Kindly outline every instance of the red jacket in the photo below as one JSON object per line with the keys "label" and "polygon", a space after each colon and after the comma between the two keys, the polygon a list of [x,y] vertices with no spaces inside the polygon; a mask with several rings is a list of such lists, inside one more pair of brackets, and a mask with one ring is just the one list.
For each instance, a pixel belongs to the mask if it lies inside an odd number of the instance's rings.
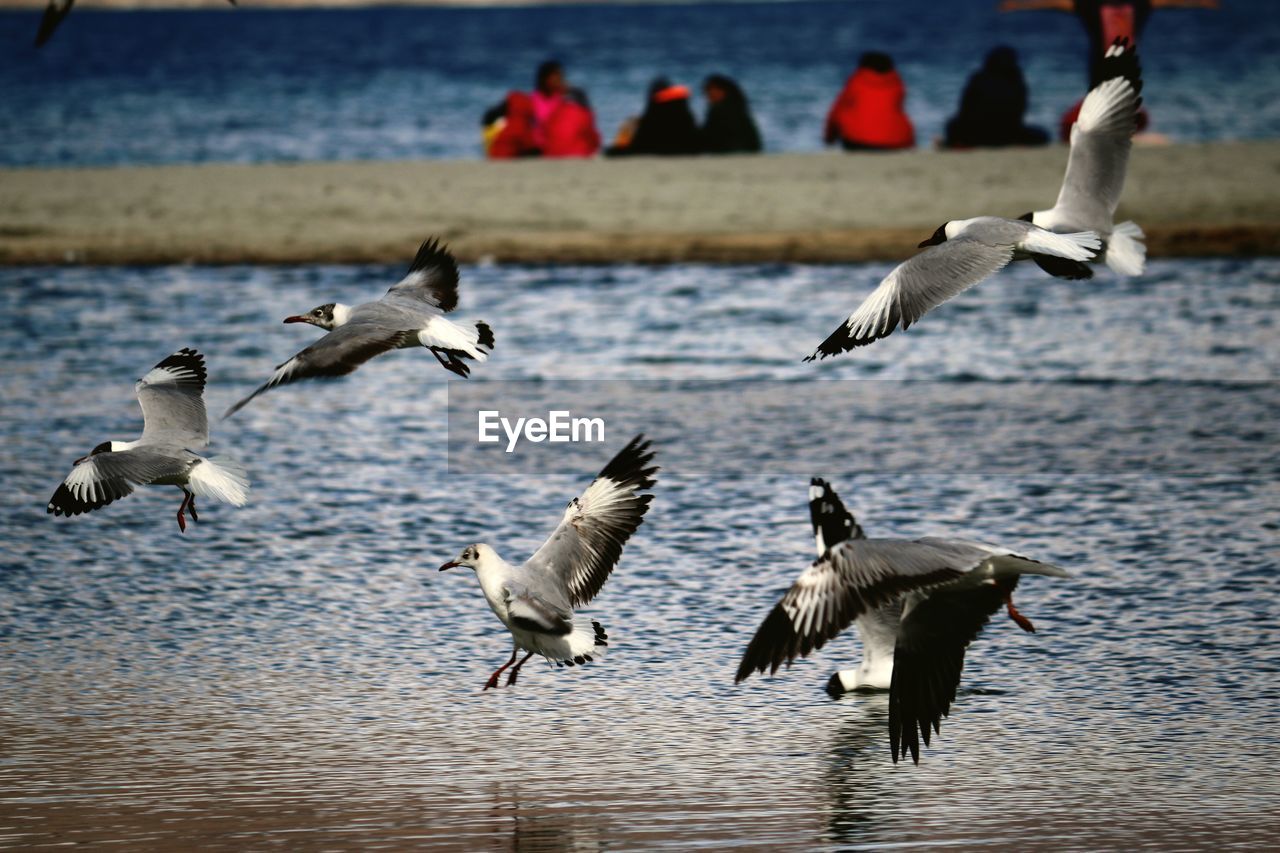
{"label": "red jacket", "polygon": [[906,88],[896,70],[883,73],[867,68],[860,68],[851,75],[841,93],[832,106],[827,120],[824,137],[828,143],[840,140],[858,145],[886,149],[909,148],[915,145],[914,127],[903,109]]}
{"label": "red jacket", "polygon": [[534,138],[534,116],[532,102],[528,95],[520,92],[510,92],[506,100],[505,125],[494,139],[487,151],[488,159],[505,159],[538,154]]}
{"label": "red jacket", "polygon": [[601,140],[590,109],[570,99],[563,99],[548,117],[543,129],[544,144],[543,155],[547,157],[592,157],[599,149]]}

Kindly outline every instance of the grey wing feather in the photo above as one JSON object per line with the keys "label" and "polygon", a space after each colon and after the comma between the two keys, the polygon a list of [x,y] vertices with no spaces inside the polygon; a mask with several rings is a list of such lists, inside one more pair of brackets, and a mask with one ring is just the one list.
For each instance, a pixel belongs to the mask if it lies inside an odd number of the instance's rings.
{"label": "grey wing feather", "polygon": [[436,240],[428,240],[422,244],[416,257],[405,277],[390,289],[384,297],[384,302],[412,304],[417,311],[428,307],[437,309],[444,314],[451,311],[457,306],[459,275],[457,265],[451,253]]}
{"label": "grey wing feather", "polygon": [[556,529],[525,565],[528,570],[562,585],[572,605],[576,606],[590,601],[599,591],[621,556],[624,545],[640,525],[652,499],[652,495],[636,493],[655,485],[653,474],[659,469],[649,464],[655,456],[642,436],[637,436],[606,466],[582,495],[570,501]]}
{"label": "grey wing feather", "polygon": [[[1062,187],[1054,208],[1057,220],[1073,228],[1095,230],[1105,234],[1110,232],[1123,189],[1140,100],[1129,81],[1112,77],[1090,92],[1081,111],[1082,119],[1072,128],[1071,149]],[[1085,114],[1092,108],[1093,115]]]}
{"label": "grey wing feather", "polygon": [[352,320],[328,333],[316,342],[279,366],[268,381],[226,411],[223,417],[230,417],[263,392],[275,387],[311,378],[341,376],[353,372],[362,364],[376,356],[397,348],[412,331],[390,329],[379,324]]}
{"label": "grey wing feather", "polygon": [[1013,259],[1014,243],[998,244],[973,238],[966,232],[954,238],[925,249],[895,268],[849,318],[825,340],[808,360],[834,355],[884,338],[900,327],[905,330],[927,312],[996,273]]}
{"label": "grey wing feather", "polygon": [[905,592],[951,582],[976,566],[972,560],[957,552],[928,543],[899,540],[850,539],[834,547],[802,573],[765,620],[746,649],[735,679],[739,682],[754,672],[775,672],[782,665],[822,647],[864,613],[893,603]]}
{"label": "grey wing feather", "polygon": [[557,635],[566,635],[572,632],[572,609],[554,590],[544,590],[539,594],[527,586],[514,582],[508,582],[504,587],[504,595],[509,619],[514,626],[527,631]]}
{"label": "grey wing feather", "polygon": [[144,417],[143,442],[157,444],[166,444],[184,448],[201,448],[208,444],[208,422],[203,396],[207,374],[202,355],[192,349],[183,349],[161,361],[134,386]]}
{"label": "grey wing feather", "polygon": [[145,448],[136,448],[125,451],[96,454],[75,466],[55,492],[48,504],[47,511],[52,514],[72,516],[95,510],[129,494],[137,487],[163,478],[178,477],[186,473],[197,459],[193,456],[172,455]]}

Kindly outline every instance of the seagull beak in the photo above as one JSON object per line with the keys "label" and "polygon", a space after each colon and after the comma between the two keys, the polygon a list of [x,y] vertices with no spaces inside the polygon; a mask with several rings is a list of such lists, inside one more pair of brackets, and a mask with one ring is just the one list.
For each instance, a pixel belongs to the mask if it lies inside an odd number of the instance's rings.
{"label": "seagull beak", "polygon": [[[932,238],[920,242],[917,246],[917,248],[924,248],[934,244],[933,243]],[[291,318],[284,322],[290,322],[297,318]]]}
{"label": "seagull beak", "polygon": [[306,317],[300,316],[294,315],[296,316],[291,316],[284,319],[283,323],[287,324],[294,323],[306,323],[310,321]]}
{"label": "seagull beak", "polygon": [[455,561],[450,561],[440,566],[439,571],[445,571],[452,568],[458,567],[461,564]]}

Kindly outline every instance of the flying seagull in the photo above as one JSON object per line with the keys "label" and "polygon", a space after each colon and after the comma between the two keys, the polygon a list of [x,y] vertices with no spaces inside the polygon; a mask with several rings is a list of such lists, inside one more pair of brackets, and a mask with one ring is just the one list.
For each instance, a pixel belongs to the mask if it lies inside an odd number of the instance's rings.
{"label": "flying seagull", "polygon": [[73,469],[48,502],[47,512],[57,516],[72,516],[93,511],[131,493],[139,485],[172,485],[181,488],[184,496],[176,516],[180,531],[186,532],[184,512],[189,511],[193,521],[198,521],[195,497],[210,497],[239,507],[245,504],[250,483],[242,466],[225,458],[203,458],[193,451],[208,446],[209,437],[203,395],[207,374],[202,354],[186,347],[162,360],[134,386],[144,417],[143,433],[136,441],[105,441],[74,463]]}
{"label": "flying seagull", "polygon": [[828,686],[829,691],[889,688],[889,720],[891,752],[895,763],[908,752],[918,764],[920,738],[926,746],[955,699],[966,649],[1001,606],[1023,630],[1034,633],[1034,625],[1013,606],[1012,595],[1022,574],[1068,577],[1061,568],[1029,559],[1002,548],[957,539],[927,538],[916,540],[868,539],[827,482],[814,478],[810,488],[810,508],[819,557],[795,582],[766,618],[747,647],[734,681],[740,682],[755,672],[776,672],[781,665],[818,649],[856,620],[867,657],[856,670],[836,672]]}
{"label": "flying seagull", "polygon": [[1096,234],[1087,231],[1067,234],[1054,233],[1026,221],[986,216],[950,221],[937,228],[932,236],[918,245],[923,250],[895,268],[865,300],[805,361],[826,358],[884,338],[901,326],[904,331],[928,311],[998,272],[1019,255],[1045,255],[1077,261],[1090,260],[1101,244]]}
{"label": "flying seagull", "polygon": [[[654,487],[656,467],[649,464],[655,456],[641,434],[620,451],[581,495],[571,500],[552,536],[522,565],[507,564],[488,544],[468,545],[459,557],[440,566],[440,571],[461,566],[473,568],[487,603],[513,636],[513,649],[510,659],[490,676],[483,689],[497,688],[500,674],[513,665],[506,684],[515,685],[520,668],[535,653],[560,666],[589,663],[607,647],[607,635],[599,622],[591,620],[590,627],[574,624],[574,608],[589,602],[599,591],[620,558],[624,545],[642,522],[653,495],[636,493]],[[517,654],[523,650],[526,655],[516,664]]]}
{"label": "flying seagull", "polygon": [[310,323],[329,333],[279,366],[269,380],[224,413],[229,418],[258,395],[277,386],[306,379],[347,375],[374,357],[395,349],[427,347],[445,369],[465,378],[471,371],[465,360],[485,361],[495,342],[489,325],[479,321],[472,327],[455,324],[443,316],[456,308],[459,273],[453,256],[435,240],[424,241],[406,276],[380,299],[353,307],[338,303],[323,304],[302,315],[287,317],[283,323]]}
{"label": "flying seagull", "polygon": [[[49,0],[41,20],[35,41],[34,46],[39,47],[48,41],[62,21],[69,14],[75,0]],[[227,0],[233,6],[237,5],[235,0]]]}
{"label": "flying seagull", "polygon": [[[1139,275],[1144,271],[1146,250],[1141,227],[1131,221],[1114,224],[1114,216],[1122,193],[1133,136],[1138,126],[1142,86],[1141,71],[1135,49],[1122,37],[1107,50],[1101,66],[1104,79],[1086,95],[1071,133],[1070,156],[1061,189],[1054,208],[1025,214],[1021,219],[1055,232],[1096,231],[1105,245],[1094,261],[1103,261],[1119,275]],[[1064,275],[1079,266],[1076,277],[1090,277],[1091,269],[1077,262],[1039,255],[1034,258],[1042,268],[1054,275]]]}

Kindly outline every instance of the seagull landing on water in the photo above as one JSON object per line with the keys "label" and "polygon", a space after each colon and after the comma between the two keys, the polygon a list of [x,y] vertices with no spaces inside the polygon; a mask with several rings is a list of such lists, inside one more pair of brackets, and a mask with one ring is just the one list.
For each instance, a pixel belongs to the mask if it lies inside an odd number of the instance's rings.
{"label": "seagull landing on water", "polygon": [[96,446],[89,455],[75,461],[73,469],[49,501],[47,511],[56,516],[72,516],[96,510],[130,493],[140,485],[172,485],[180,488],[184,496],[176,516],[180,531],[186,532],[185,512],[189,512],[193,521],[198,521],[195,497],[209,497],[240,507],[246,502],[250,482],[242,466],[228,459],[203,458],[192,451],[207,446],[209,438],[203,395],[207,375],[202,355],[191,349],[183,349],[162,360],[134,386],[144,417],[143,435],[135,441],[106,441]]}
{"label": "seagull landing on water", "polygon": [[223,417],[231,416],[260,394],[279,385],[317,377],[334,377],[351,373],[368,360],[395,349],[427,347],[444,368],[464,378],[471,372],[466,360],[485,361],[494,344],[493,332],[484,321],[470,326],[458,325],[443,317],[457,306],[459,274],[454,257],[434,239],[423,243],[406,276],[378,300],[353,307],[335,302],[319,306],[304,315],[287,317],[283,323],[307,323],[326,329],[329,333],[281,365],[267,382],[230,408]]}
{"label": "seagull landing on water", "polygon": [[[1086,95],[1070,135],[1070,156],[1061,189],[1054,208],[1025,214],[1021,219],[1055,232],[1094,231],[1103,239],[1104,247],[1094,261],[1104,261],[1118,275],[1139,275],[1144,271],[1146,254],[1142,229],[1132,221],[1114,224],[1114,216],[1122,193],[1133,136],[1138,126],[1142,86],[1141,71],[1136,52],[1126,39],[1120,38],[1107,50],[1101,66],[1102,81]],[[1036,256],[1037,263],[1050,274],[1061,275],[1080,265],[1075,262]],[[1075,277],[1086,278],[1093,274],[1086,265]]]}
{"label": "seagull landing on water", "polygon": [[[654,456],[642,435],[632,440],[600,473],[583,494],[570,501],[557,528],[532,557],[519,567],[506,562],[487,544],[469,545],[458,558],[442,565],[440,571],[461,566],[473,568],[488,605],[512,634],[514,646],[510,659],[490,676],[483,689],[497,688],[500,675],[512,665],[506,684],[515,685],[520,667],[535,653],[558,665],[586,664],[605,651],[607,635],[599,622],[591,621],[589,626],[574,623],[574,608],[590,601],[597,594],[619,560],[625,543],[641,524],[653,496],[636,492],[654,487],[656,466],[649,466]],[[522,649],[527,654],[517,663],[517,655]]]}
{"label": "seagull landing on water", "polygon": [[927,312],[998,272],[1019,256],[1045,255],[1077,262],[1089,261],[1102,244],[1094,232],[1058,234],[1025,221],[986,216],[950,221],[937,228],[932,236],[918,245],[923,250],[895,268],[865,300],[805,361],[824,358],[875,342],[901,327],[904,331]]}
{"label": "seagull landing on water", "polygon": [[1013,606],[1012,595],[1022,574],[1068,577],[1063,569],[1022,557],[1002,548],[957,539],[927,538],[916,540],[868,539],[826,481],[813,479],[810,490],[810,509],[819,557],[796,581],[767,617],[747,647],[734,681],[740,682],[755,672],[776,672],[779,666],[818,649],[856,620],[866,656],[858,668],[833,674],[827,690],[836,694],[852,689],[889,690],[890,749],[895,763],[908,752],[918,764],[920,738],[927,745],[955,698],[966,650],[989,619],[1001,606],[1023,630],[1034,633],[1034,625]]}

